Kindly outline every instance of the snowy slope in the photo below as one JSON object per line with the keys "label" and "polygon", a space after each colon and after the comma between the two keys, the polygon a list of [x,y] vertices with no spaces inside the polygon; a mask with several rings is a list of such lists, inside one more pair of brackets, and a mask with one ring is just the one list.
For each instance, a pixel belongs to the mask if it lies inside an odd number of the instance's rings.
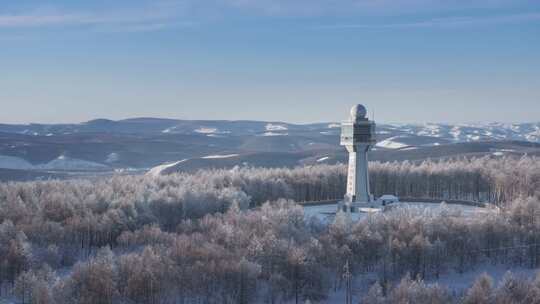
{"label": "snowy slope", "polygon": [[202,157],[202,159],[219,159],[232,158],[240,156],[237,154],[228,154],[226,155],[210,155]]}
{"label": "snowy slope", "polygon": [[33,165],[27,161],[21,158],[17,157],[2,155],[0,155],[0,168],[7,169],[13,169],[26,170],[33,169]]}
{"label": "snowy slope", "polygon": [[400,142],[399,141],[399,137],[394,137],[381,141],[376,144],[377,147],[389,149],[399,149],[404,148],[409,146],[405,144]]}
{"label": "snowy slope", "polygon": [[167,164],[157,166],[153,168],[146,173],[147,176],[157,177],[163,174],[167,169],[172,168],[181,163],[187,161],[187,159],[185,159],[183,160]]}
{"label": "snowy slope", "polygon": [[106,170],[110,168],[105,165],[98,163],[79,159],[71,158],[62,155],[57,158],[45,164],[40,165],[35,168],[46,170]]}
{"label": "snowy slope", "polygon": [[[458,124],[454,125],[448,124],[427,123],[425,124],[394,125],[388,125],[395,131],[420,136],[428,136],[446,139],[457,142],[487,141],[492,140],[510,140],[525,141],[540,142],[540,123],[518,123],[514,124],[498,123]],[[383,128],[387,125],[381,125]]]}
{"label": "snowy slope", "polygon": [[62,155],[55,159],[47,163],[38,165],[33,165],[27,161],[21,158],[17,157],[10,156],[0,155],[0,168],[5,169],[28,170],[67,170],[65,171],[74,170],[87,170],[91,171],[100,170],[106,170],[110,168],[105,165],[99,163],[72,158],[67,157]]}

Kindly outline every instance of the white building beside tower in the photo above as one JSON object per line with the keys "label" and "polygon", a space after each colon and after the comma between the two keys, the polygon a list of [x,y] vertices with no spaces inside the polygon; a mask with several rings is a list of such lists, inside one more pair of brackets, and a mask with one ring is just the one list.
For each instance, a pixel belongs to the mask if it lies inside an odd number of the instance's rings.
{"label": "white building beside tower", "polygon": [[367,117],[367,109],[361,104],[352,107],[349,121],[342,123],[341,141],[341,145],[345,146],[349,154],[348,174],[347,183],[347,192],[345,196],[344,201],[339,204],[340,209],[347,212],[354,211],[359,208],[364,207],[371,207],[375,203],[370,193],[368,166],[368,153],[376,143],[376,135],[375,131],[376,125],[374,121],[370,121]]}

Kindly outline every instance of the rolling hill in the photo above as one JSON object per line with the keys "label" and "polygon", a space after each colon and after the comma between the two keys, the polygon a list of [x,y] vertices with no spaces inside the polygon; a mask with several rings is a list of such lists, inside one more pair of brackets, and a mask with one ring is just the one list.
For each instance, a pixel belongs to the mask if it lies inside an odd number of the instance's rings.
{"label": "rolling hill", "polygon": [[[0,125],[0,178],[5,181],[27,176],[31,179],[102,174],[144,172],[157,166],[167,167],[163,172],[191,171],[203,168],[225,168],[240,166],[288,167],[321,163],[346,162],[346,153],[339,145],[340,124],[331,122],[300,125],[281,122],[159,119],[155,118],[135,118],[117,121],[98,119],[78,124],[58,124]],[[442,158],[462,155],[467,156],[489,155],[493,157],[528,154],[533,155],[540,153],[540,123],[526,123],[506,124],[500,123],[452,125],[446,124],[427,123],[423,124],[378,124],[378,142],[370,156],[372,160],[388,161],[399,160],[420,160],[428,158]]]}

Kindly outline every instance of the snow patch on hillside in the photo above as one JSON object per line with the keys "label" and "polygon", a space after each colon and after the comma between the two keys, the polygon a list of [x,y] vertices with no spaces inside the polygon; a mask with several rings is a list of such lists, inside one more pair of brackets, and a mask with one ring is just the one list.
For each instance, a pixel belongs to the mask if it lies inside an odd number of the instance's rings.
{"label": "snow patch on hillside", "polygon": [[37,132],[26,129],[18,133],[25,135],[39,136],[40,134]]}
{"label": "snow patch on hillside", "polygon": [[270,132],[266,132],[261,135],[263,136],[287,136],[288,134],[289,133],[284,133]]}
{"label": "snow patch on hillside", "polygon": [[270,124],[267,124],[265,128],[267,132],[268,131],[283,131],[288,130],[288,127],[284,125],[281,125],[269,123]]}
{"label": "snow patch on hillside", "polygon": [[168,168],[173,167],[177,165],[186,161],[188,160],[186,159],[184,159],[176,162],[165,164],[157,166],[149,170],[146,174],[148,176],[156,177],[160,176],[163,171]]}
{"label": "snow patch on hillside", "polygon": [[105,161],[106,163],[110,163],[117,162],[120,158],[118,154],[114,152],[108,155],[106,160]]}
{"label": "snow patch on hillside", "polygon": [[525,135],[525,138],[529,141],[537,142],[540,141],[540,130],[538,126],[536,126],[536,130]]}
{"label": "snow patch on hillside", "polygon": [[202,159],[222,159],[231,158],[239,156],[239,154],[230,154],[226,155],[210,155],[202,157]]}
{"label": "snow patch on hillside", "polygon": [[170,133],[177,127],[170,127],[172,128],[168,128],[161,131],[163,133]]}
{"label": "snow patch on hillside", "polygon": [[448,133],[451,134],[453,136],[453,140],[458,141],[460,140],[461,136],[461,131],[459,127],[453,127],[451,131]]}
{"label": "snow patch on hillside", "polygon": [[480,136],[476,135],[474,135],[468,134],[467,136],[467,140],[470,141],[476,141],[480,140]]}
{"label": "snow patch on hillside", "polygon": [[219,133],[217,128],[200,127],[200,128],[194,130],[195,133],[206,134],[212,134]]}
{"label": "snow patch on hillside", "polygon": [[442,126],[436,124],[426,123],[423,129],[416,133],[419,136],[425,136],[438,137],[442,137],[442,133],[441,135],[442,131],[443,133]]}
{"label": "snow patch on hillside", "polygon": [[376,146],[388,149],[401,149],[409,146],[400,142],[396,141],[399,137],[392,137],[377,143]]}

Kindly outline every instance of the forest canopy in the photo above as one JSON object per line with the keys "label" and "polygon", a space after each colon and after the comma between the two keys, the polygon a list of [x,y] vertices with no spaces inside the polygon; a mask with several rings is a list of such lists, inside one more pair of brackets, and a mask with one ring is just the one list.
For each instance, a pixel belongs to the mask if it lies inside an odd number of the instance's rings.
{"label": "forest canopy", "polygon": [[[535,157],[509,158],[484,158],[418,162],[371,163],[372,193],[422,198],[457,199],[487,202],[499,207],[498,211],[471,220],[449,212],[432,214],[413,209],[398,209],[350,224],[341,214],[329,225],[304,217],[303,209],[294,202],[340,199],[345,191],[345,167],[324,165],[291,169],[237,168],[230,170],[211,170],[165,176],[116,176],[108,179],[0,183],[0,297],[14,296],[24,303],[175,303],[180,298],[183,302],[228,303],[323,301],[331,291],[343,287],[342,268],[348,260],[354,275],[373,274],[378,278],[366,296],[391,303],[394,297],[408,297],[411,287],[423,295],[416,303],[448,303],[465,301],[487,291],[494,300],[516,296],[488,284],[489,278],[481,278],[466,295],[452,295],[442,287],[426,285],[421,279],[437,277],[452,270],[462,272],[485,262],[534,268],[539,267],[540,245],[537,238],[540,234],[540,165]],[[508,277],[532,290],[536,283]]]}

